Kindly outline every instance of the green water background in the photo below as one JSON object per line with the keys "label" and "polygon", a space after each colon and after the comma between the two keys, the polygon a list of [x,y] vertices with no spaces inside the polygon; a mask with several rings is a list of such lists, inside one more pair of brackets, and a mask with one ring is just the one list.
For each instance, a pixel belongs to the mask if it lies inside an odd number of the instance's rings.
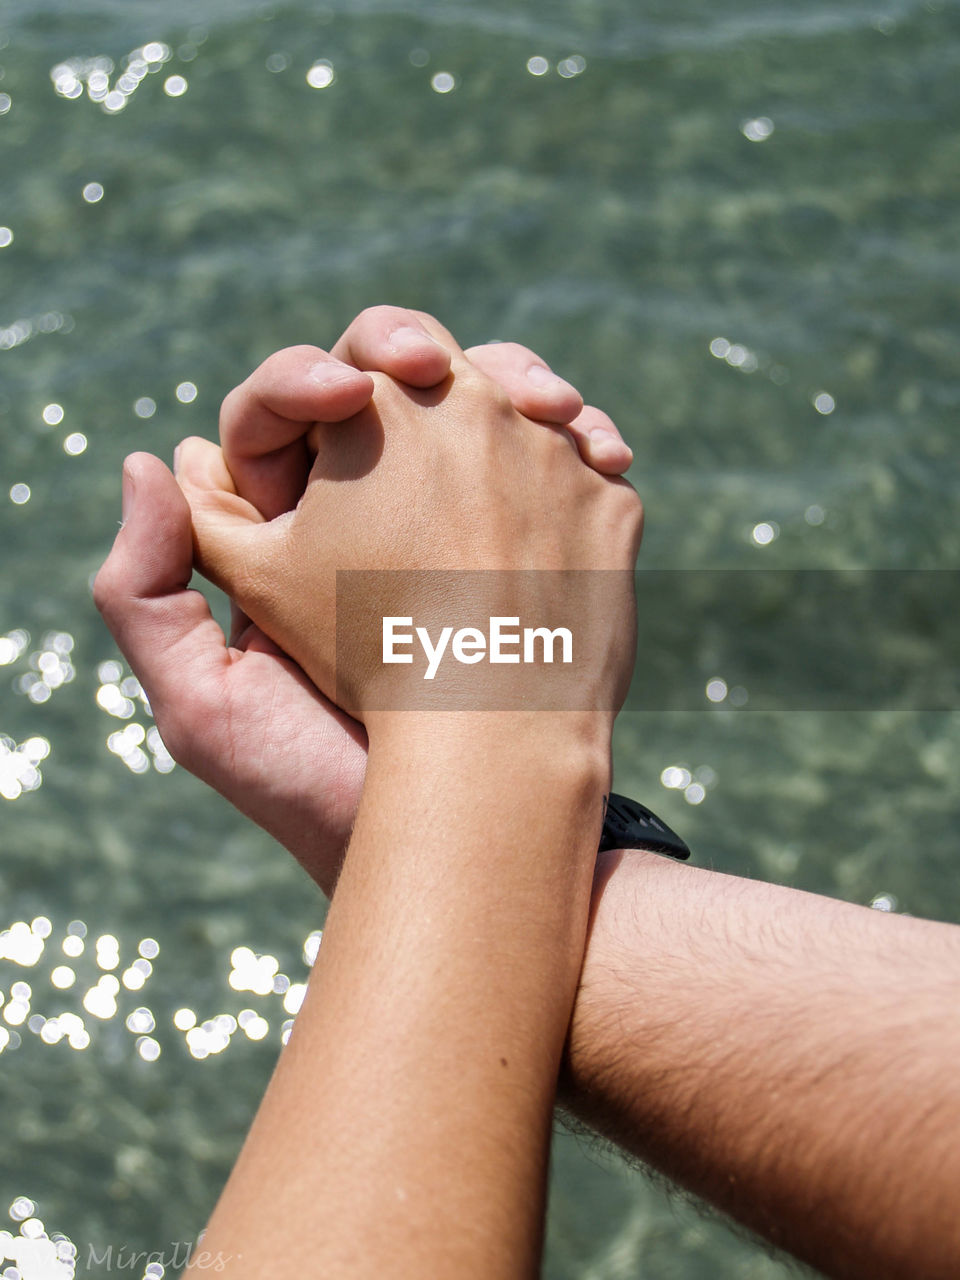
{"label": "green water background", "polygon": [[[168,458],[181,435],[214,433],[219,399],[273,349],[296,342],[329,345],[360,307],[385,300],[433,311],[467,344],[504,337],[530,344],[617,420],[637,454],[631,477],[647,502],[646,568],[957,568],[960,243],[960,6],[954,0],[732,1],[721,8],[704,0],[289,4],[7,0],[0,4],[0,89],[11,101],[0,121],[0,222],[14,234],[0,256],[0,635],[22,627],[32,642],[0,675],[0,734],[49,739],[41,788],[0,805],[0,926],[46,915],[54,930],[36,967],[0,961],[0,991],[26,979],[40,1014],[75,1008],[97,970],[88,947],[74,990],[58,993],[48,983],[69,920],[118,936],[125,966],[146,934],[161,943],[152,978],[105,1023],[88,1016],[89,1048],[47,1045],[21,1025],[23,1044],[0,1055],[0,1220],[17,1194],[32,1197],[45,1224],[78,1244],[164,1250],[195,1235],[212,1205],[270,1071],[285,1016],[279,999],[236,994],[226,984],[235,945],[273,954],[295,982],[306,975],[300,946],[326,909],[288,857],[185,772],[132,774],[104,743],[123,724],[97,706],[98,664],[118,655],[91,605],[88,584],[117,527],[121,457],[143,447]],[[960,921],[955,859],[960,735],[955,712],[757,713],[727,703],[698,712],[627,715],[617,727],[617,785],[650,801],[689,838],[701,863],[868,903],[881,892],[912,913]],[[545,1274],[556,1279],[782,1277],[788,1267],[566,1135],[556,1144]],[[50,69],[72,57],[123,56],[153,39],[173,52],[116,113],[55,93]],[[206,1017],[254,1006],[271,1025],[260,1044],[238,1033],[224,1053],[195,1062],[170,1019],[185,1004]],[[75,678],[38,706],[19,687],[47,631],[72,635]],[[137,1005],[153,1011],[161,1058],[142,1062],[123,1018]],[[659,782],[667,767],[707,770],[703,803]],[[305,74],[321,58],[333,64],[333,84],[313,90]],[[719,337],[745,352],[738,367],[709,350]],[[180,98],[163,92],[171,74],[189,82]],[[746,136],[757,118],[774,126],[761,142]],[[78,431],[89,443],[74,457],[62,445]],[[189,380],[199,394],[183,405],[174,388]],[[63,405],[62,423],[43,423],[47,404]],[[449,94],[431,87],[438,72],[456,78]],[[7,499],[15,484],[30,485],[28,503]],[[144,396],[158,405],[147,420],[133,411]],[[81,191],[95,181],[105,196],[89,205]],[[761,546],[752,531],[764,524],[777,535]]]}

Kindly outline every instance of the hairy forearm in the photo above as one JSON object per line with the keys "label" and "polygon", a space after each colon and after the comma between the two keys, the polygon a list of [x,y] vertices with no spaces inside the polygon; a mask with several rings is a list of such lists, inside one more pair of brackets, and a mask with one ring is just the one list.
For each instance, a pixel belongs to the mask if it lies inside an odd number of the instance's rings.
{"label": "hairy forearm", "polygon": [[588,946],[569,1037],[563,1089],[565,1104],[583,1119],[649,1164],[830,1276],[872,1280],[876,1277],[953,1277],[960,1273],[960,1231],[955,1192],[960,1182],[960,1085],[955,1066],[960,1054],[960,929],[882,913],[776,886],[677,865],[653,854],[606,854],[598,868]]}
{"label": "hairy forearm", "polygon": [[[316,1273],[317,1248],[322,1249],[321,1272],[340,1277],[519,1277],[537,1274],[549,1134],[558,1069],[582,957],[608,756],[566,751],[562,734],[524,736],[538,716],[489,734],[475,712],[461,735],[448,734],[449,720],[427,746],[409,734],[373,743],[361,806],[304,1007],[204,1242],[204,1249],[233,1254],[236,1280],[262,1276],[265,1255],[275,1280]],[[283,1213],[270,1219],[264,1210],[282,1203]]]}

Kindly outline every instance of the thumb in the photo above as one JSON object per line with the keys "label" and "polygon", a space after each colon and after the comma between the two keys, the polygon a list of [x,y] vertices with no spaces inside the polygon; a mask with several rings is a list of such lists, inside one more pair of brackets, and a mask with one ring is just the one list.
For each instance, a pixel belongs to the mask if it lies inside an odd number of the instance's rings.
{"label": "thumb", "polygon": [[[125,652],[124,638],[132,617],[135,621],[144,615],[143,602],[164,601],[175,595],[186,594],[193,567],[189,509],[172,476],[159,459],[144,453],[135,453],[126,459],[123,470],[123,523],[108,557],[94,583],[94,601]],[[148,624],[146,634],[151,635]]]}
{"label": "thumb", "polygon": [[274,522],[266,522],[256,507],[239,496],[220,448],[208,440],[192,437],[181,442],[175,454],[174,473],[189,507],[193,530],[194,558],[200,572],[229,596],[251,617],[260,613],[256,606],[270,577],[266,566],[278,537]]}
{"label": "thumb", "polygon": [[[198,736],[189,729],[205,690],[218,689],[223,670],[229,664],[223,636],[201,593],[188,589],[193,565],[189,508],[172,475],[158,458],[140,452],[127,458],[123,470],[124,523],[92,587],[95,603],[148,695],[155,718],[169,748],[175,751],[179,728],[185,728],[188,743]],[[189,683],[192,699],[184,701],[184,683]]]}

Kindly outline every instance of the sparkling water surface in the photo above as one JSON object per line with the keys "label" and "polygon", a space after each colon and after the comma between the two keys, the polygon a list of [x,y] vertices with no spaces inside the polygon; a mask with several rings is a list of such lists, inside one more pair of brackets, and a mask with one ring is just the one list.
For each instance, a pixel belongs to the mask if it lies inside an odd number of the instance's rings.
{"label": "sparkling water surface", "polygon": [[[1,1275],[30,1277],[29,1242],[48,1236],[67,1276],[119,1268],[134,1276],[175,1275],[215,1200],[300,1001],[326,908],[287,854],[169,760],[139,687],[94,611],[88,585],[118,526],[120,460],[135,448],[168,457],[183,434],[214,434],[219,399],[273,349],[296,342],[329,345],[361,306],[388,300],[434,311],[467,344],[503,337],[528,343],[616,418],[637,454],[631,477],[647,502],[646,567],[956,569],[960,556],[957,445],[960,254],[960,7],[955,0],[729,0],[578,0],[295,3],[8,0],[0,4],[0,936]],[[617,786],[655,805],[691,842],[698,862],[891,909],[960,921],[955,859],[960,733],[954,711],[753,712],[703,643],[703,710],[626,715],[617,726]],[[789,1266],[675,1200],[612,1157],[563,1135],[556,1143],[545,1274],[558,1280],[781,1278]]]}

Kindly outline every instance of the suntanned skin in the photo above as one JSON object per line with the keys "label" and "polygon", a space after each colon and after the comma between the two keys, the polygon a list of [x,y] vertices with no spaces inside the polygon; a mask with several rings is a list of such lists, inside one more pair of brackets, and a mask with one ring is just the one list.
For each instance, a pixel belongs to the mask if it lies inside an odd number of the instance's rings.
{"label": "suntanned skin", "polygon": [[[880,913],[775,886],[717,874],[634,851],[602,855],[594,884],[592,915],[564,1063],[561,1099],[580,1118],[784,1248],[836,1277],[950,1277],[960,1274],[956,1201],[960,1101],[955,1081],[958,929]],[[148,691],[160,730],[176,757],[271,831],[296,854],[326,893],[332,891],[363,776],[365,733],[335,710],[257,629],[249,626],[229,650],[199,596],[186,590],[191,562],[189,512],[168,470],[144,454],[128,461],[125,489],[138,495],[97,585],[98,604]],[[393,310],[383,309],[353,325],[358,363],[404,377],[384,337]],[[225,449],[239,420],[253,417],[271,392],[252,376],[221,421]],[[502,366],[521,382],[530,353],[494,347]],[[323,392],[310,391],[310,417],[324,418]],[[259,437],[262,454],[270,453],[268,431]]]}
{"label": "suntanned skin", "polygon": [[960,1059],[960,930],[955,926],[893,915],[778,886],[686,866],[656,855],[634,851],[600,856],[590,934],[568,1045],[561,1096],[573,1113],[655,1168],[827,1275],[855,1280],[960,1276],[960,1081],[955,1065]]}
{"label": "suntanned skin", "polygon": [[[231,530],[246,509],[236,493],[210,489],[220,451],[200,440],[181,445],[177,475],[197,511],[193,525],[200,553],[245,609],[270,622],[318,683],[332,668],[368,732],[369,756],[360,806],[308,994],[289,1045],[205,1234],[202,1254],[227,1259],[226,1272],[237,1280],[262,1276],[265,1257],[276,1280],[322,1271],[341,1277],[528,1277],[539,1270],[549,1138],[558,1071],[581,964],[604,794],[609,790],[612,725],[633,664],[633,570],[642,527],[642,507],[630,485],[584,467],[568,436],[519,415],[500,391],[455,348],[441,396],[415,398],[380,374],[373,409],[355,418],[349,433],[330,429],[296,515],[249,519],[245,537],[220,537],[217,520]],[[461,539],[453,562],[469,569],[617,569],[620,584],[600,621],[573,616],[583,655],[579,684],[590,693],[586,710],[379,711],[371,701],[382,666],[377,646],[356,645],[339,654],[329,625],[337,569],[346,564],[418,568],[432,563],[454,528]],[[377,460],[346,483],[336,461],[362,439],[364,424],[383,437]],[[437,462],[438,481],[427,486],[405,443],[408,430]],[[551,575],[533,575],[525,597],[539,607],[554,593]],[[534,709],[551,673],[544,664],[531,668],[525,686]],[[296,604],[274,588],[287,572],[297,580]],[[527,829],[532,805],[548,806],[534,832]],[[405,671],[392,668],[382,679],[409,685]],[[403,499],[403,519],[389,517],[388,502]],[[544,476],[556,503],[540,498]]]}
{"label": "suntanned skin", "polygon": [[[123,473],[123,527],[96,581],[94,596],[121,649],[135,661],[157,696],[153,706],[167,746],[179,762],[222,794],[289,849],[328,896],[332,891],[358,800],[365,767],[367,737],[363,726],[332,705],[267,636],[235,610],[235,628],[228,647],[202,595],[187,588],[194,570],[189,508],[167,467],[149,454],[128,457]],[[451,354],[428,334],[418,313],[385,305],[361,313],[328,354],[316,347],[291,348],[274,354],[225,399],[220,420],[221,438],[233,477],[243,476],[242,497],[269,513],[286,510],[306,476],[304,456],[292,447],[316,421],[335,423],[365,407],[373,391],[373,380],[360,370],[371,368],[418,387],[440,383],[449,373]],[[550,371],[539,356],[516,344],[500,343],[468,350],[470,361],[505,388],[517,410],[541,422],[567,425],[584,460],[601,473],[614,475],[626,470],[633,458],[612,421],[561,379],[530,381],[529,369]],[[316,377],[315,366],[332,363],[341,372],[340,384]],[[182,679],[188,669],[190,694],[184,698]],[[421,333],[419,347],[408,335]]]}
{"label": "suntanned skin", "polygon": [[[411,731],[406,713],[393,713],[401,722],[374,733],[360,809],[303,1007],[250,1133],[203,1239],[204,1252],[232,1256],[225,1273],[235,1280],[260,1280],[266,1269],[278,1280],[305,1276],[435,1278],[533,1277],[539,1273],[548,1152],[557,1074],[582,954],[602,793],[608,776],[608,749],[563,725],[564,713],[462,713],[426,719]],[[551,820],[525,834],[524,798],[550,796]],[[486,821],[473,821],[478,803]],[[508,790],[517,804],[500,803]]]}

